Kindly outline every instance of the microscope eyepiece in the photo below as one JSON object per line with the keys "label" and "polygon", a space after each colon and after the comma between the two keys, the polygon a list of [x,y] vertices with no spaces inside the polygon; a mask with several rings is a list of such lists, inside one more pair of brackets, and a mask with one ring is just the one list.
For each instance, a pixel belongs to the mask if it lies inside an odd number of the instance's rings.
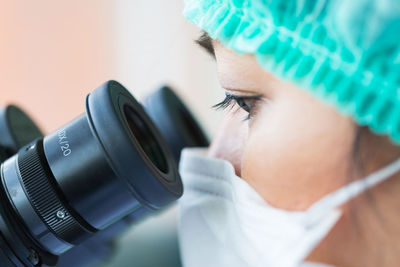
{"label": "microscope eyepiece", "polygon": [[[142,107],[122,85],[115,81],[108,81],[86,97],[86,112],[69,123],[43,138],[39,138],[20,149],[17,154],[7,159],[1,166],[0,241],[10,263],[19,266],[34,266],[42,264],[54,265],[54,258],[50,255],[59,255],[90,237],[96,232],[105,228],[129,214],[141,214],[164,207],[181,196],[183,191],[182,185],[172,153],[157,128]],[[19,246],[9,239],[16,234],[24,245]],[[37,257],[32,257],[33,250]]]}

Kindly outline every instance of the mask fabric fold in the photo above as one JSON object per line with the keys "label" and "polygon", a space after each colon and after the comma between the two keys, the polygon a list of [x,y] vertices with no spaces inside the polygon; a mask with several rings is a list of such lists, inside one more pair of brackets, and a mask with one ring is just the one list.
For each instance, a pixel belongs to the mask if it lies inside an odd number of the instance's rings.
{"label": "mask fabric fold", "polygon": [[183,150],[180,163],[180,171],[184,187],[183,197],[179,201],[179,225],[178,232],[182,262],[185,267],[223,266],[236,267],[250,266],[259,267],[270,267],[327,266],[318,264],[303,262],[308,254],[315,248],[334,226],[341,216],[340,206],[367,189],[396,173],[400,168],[400,160],[393,163],[373,174],[349,184],[327,195],[315,203],[308,209],[304,211],[288,211],[276,208],[268,204],[246,181],[235,175],[234,169],[230,162],[205,156],[205,149],[191,148]]}

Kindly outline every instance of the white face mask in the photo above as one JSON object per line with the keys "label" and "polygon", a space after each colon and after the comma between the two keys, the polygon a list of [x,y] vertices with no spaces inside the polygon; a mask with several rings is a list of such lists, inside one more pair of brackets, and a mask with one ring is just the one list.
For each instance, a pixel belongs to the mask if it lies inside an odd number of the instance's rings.
{"label": "white face mask", "polygon": [[179,238],[182,260],[185,267],[219,267],[224,266],[235,267],[252,266],[293,267],[301,265],[307,256],[329,232],[341,216],[340,206],[367,189],[386,179],[397,172],[400,168],[400,159],[380,170],[360,180],[355,181],[327,195],[315,203],[306,211],[293,212],[275,208],[266,203],[256,191],[242,179],[236,176],[232,165],[227,161],[212,158],[201,155],[199,149],[185,149],[181,155],[180,172],[183,180],[184,188],[184,195],[179,201]]}

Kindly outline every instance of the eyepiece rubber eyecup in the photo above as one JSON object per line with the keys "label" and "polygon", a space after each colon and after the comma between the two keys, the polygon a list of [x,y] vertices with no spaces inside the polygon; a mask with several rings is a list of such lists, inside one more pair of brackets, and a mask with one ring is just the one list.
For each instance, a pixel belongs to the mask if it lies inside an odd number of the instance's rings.
{"label": "eyepiece rubber eyecup", "polygon": [[[131,193],[141,202],[145,205],[153,209],[158,209],[179,198],[183,192],[183,187],[172,154],[158,130],[142,107],[121,84],[115,81],[108,81],[98,88],[86,98],[86,111],[90,126],[93,133],[97,138],[111,167],[118,177],[126,183]],[[152,133],[154,140],[158,146],[157,150],[163,154],[158,156],[164,158],[167,167],[162,168],[157,167],[157,163],[152,160],[143,148],[144,144],[136,137],[129,124],[129,121],[126,116],[126,107],[128,107],[139,117],[146,122],[146,129],[140,129],[144,133]]]}

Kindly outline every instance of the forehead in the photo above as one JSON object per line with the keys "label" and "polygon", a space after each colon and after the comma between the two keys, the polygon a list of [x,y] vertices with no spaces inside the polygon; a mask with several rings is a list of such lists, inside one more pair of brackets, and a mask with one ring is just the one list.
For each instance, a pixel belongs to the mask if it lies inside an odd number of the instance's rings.
{"label": "forehead", "polygon": [[254,55],[248,54],[243,54],[241,55],[230,49],[221,44],[218,40],[212,40],[212,44],[215,52],[218,74],[221,84],[227,84],[234,79],[236,84],[241,80],[246,83],[246,86],[251,86],[252,83],[258,83],[262,82],[266,79],[270,80],[277,80],[274,75],[264,70],[258,63]]}

